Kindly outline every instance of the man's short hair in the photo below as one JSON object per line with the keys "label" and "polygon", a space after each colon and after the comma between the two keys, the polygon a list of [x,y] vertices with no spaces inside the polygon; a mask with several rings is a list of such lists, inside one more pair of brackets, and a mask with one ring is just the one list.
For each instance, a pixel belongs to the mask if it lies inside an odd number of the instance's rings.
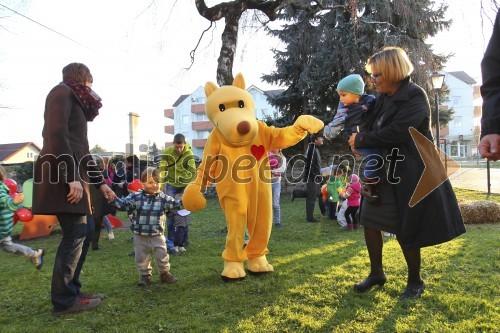
{"label": "man's short hair", "polygon": [[180,144],[185,143],[185,137],[182,133],[179,133],[175,134],[175,135],[173,139],[173,143],[175,143]]}
{"label": "man's short hair", "polygon": [[138,165],[139,163],[139,158],[135,155],[130,155],[126,157],[126,162],[131,163],[135,165]]}
{"label": "man's short hair", "polygon": [[323,132],[324,131],[320,131],[320,132],[313,134],[310,135],[310,139],[313,143],[317,138],[324,137]]}

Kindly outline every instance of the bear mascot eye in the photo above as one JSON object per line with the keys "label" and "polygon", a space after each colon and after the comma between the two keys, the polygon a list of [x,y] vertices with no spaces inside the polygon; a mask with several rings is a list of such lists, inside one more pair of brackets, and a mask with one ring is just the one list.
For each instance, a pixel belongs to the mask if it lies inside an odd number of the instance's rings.
{"label": "bear mascot eye", "polygon": [[238,103],[239,108],[243,108],[244,106],[244,102],[241,100],[239,100]]}
{"label": "bear mascot eye", "polygon": [[225,108],[224,104],[219,104],[219,110],[223,112],[223,110],[224,112],[226,108]]}

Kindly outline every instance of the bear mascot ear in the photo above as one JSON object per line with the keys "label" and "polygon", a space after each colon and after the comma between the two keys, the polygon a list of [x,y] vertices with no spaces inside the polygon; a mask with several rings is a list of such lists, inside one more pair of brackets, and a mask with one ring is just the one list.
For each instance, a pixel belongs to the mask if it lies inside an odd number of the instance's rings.
{"label": "bear mascot ear", "polygon": [[233,86],[235,86],[241,89],[245,90],[245,81],[243,76],[242,73],[238,73],[236,77],[234,78],[233,82]]}
{"label": "bear mascot ear", "polygon": [[218,89],[217,85],[215,83],[211,82],[207,82],[205,86],[205,91],[206,97],[210,96],[214,91]]}

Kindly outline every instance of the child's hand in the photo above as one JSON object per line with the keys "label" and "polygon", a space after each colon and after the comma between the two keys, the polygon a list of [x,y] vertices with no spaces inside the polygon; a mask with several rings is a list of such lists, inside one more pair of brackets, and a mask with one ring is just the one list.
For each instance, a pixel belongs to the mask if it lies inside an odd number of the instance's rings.
{"label": "child's hand", "polygon": [[105,198],[107,199],[108,203],[112,203],[116,199],[116,195],[107,184],[104,184],[100,186],[100,190],[101,190]]}
{"label": "child's hand", "polygon": [[352,133],[348,140],[348,142],[351,148],[351,150],[354,150],[355,140],[357,133]]}
{"label": "child's hand", "polygon": [[14,197],[13,199],[13,203],[16,204],[18,204],[24,201],[24,197],[23,193],[21,193],[17,192]]}
{"label": "child's hand", "polygon": [[361,157],[361,155],[358,151],[353,148],[351,148],[351,150],[353,153],[357,158]]}

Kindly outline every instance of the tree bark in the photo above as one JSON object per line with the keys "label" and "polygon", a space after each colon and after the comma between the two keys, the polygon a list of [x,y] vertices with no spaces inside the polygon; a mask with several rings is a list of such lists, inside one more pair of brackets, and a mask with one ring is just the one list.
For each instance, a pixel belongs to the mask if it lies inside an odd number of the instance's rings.
{"label": "tree bark", "polygon": [[233,13],[227,13],[225,17],[225,27],[222,36],[222,45],[218,61],[217,75],[216,77],[218,85],[231,85],[234,79],[232,73],[234,58],[236,51],[239,26],[239,20],[241,16],[241,12],[235,12]]}
{"label": "tree bark", "polygon": [[212,22],[225,18],[225,27],[222,36],[222,45],[220,55],[218,59],[218,64],[216,77],[218,85],[225,85],[232,84],[233,76],[232,72],[238,39],[239,21],[243,13],[248,9],[253,9],[258,10],[265,14],[269,20],[273,21],[277,18],[279,10],[289,1],[287,0],[266,1],[260,0],[239,0],[228,2],[218,4],[212,7],[207,7],[204,0],[195,0],[196,7],[200,15]]}

